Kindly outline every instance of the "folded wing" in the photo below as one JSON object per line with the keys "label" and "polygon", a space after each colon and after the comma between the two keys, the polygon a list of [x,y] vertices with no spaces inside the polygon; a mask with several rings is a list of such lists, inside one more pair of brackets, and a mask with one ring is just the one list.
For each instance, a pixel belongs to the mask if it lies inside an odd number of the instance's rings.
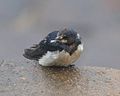
{"label": "folded wing", "polygon": [[23,56],[27,58],[27,59],[34,60],[38,60],[40,58],[47,52],[45,42],[44,44],[44,40],[39,43],[41,44],[39,44],[34,45],[28,49],[25,49],[24,52]]}

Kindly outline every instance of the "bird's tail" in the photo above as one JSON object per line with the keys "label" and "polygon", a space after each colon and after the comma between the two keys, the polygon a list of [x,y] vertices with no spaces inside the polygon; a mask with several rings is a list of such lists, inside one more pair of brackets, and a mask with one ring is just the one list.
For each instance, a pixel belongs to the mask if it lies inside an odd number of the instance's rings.
{"label": "bird's tail", "polygon": [[28,59],[33,60],[37,60],[37,58],[35,58],[34,53],[34,52],[37,46],[38,48],[38,45],[37,45],[32,46],[31,48],[27,49],[24,50],[24,52],[23,56]]}
{"label": "bird's tail", "polygon": [[25,49],[24,52],[23,56],[28,59],[32,60],[34,58],[30,55],[32,54],[32,50],[30,49]]}

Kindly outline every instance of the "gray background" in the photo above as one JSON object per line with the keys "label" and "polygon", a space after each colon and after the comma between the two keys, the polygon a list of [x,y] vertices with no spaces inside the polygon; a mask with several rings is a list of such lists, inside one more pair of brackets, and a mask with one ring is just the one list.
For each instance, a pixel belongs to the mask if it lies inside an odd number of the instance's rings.
{"label": "gray background", "polygon": [[84,51],[81,56],[81,60],[80,58],[76,64],[79,66],[98,66],[107,67],[120,68],[120,1],[118,0],[0,0],[0,60],[4,59],[7,60],[20,61],[24,61],[25,58],[22,56],[23,52],[24,49],[31,46],[32,44],[37,43],[45,37],[49,32],[65,28],[72,28],[80,33],[82,37],[84,44]]}

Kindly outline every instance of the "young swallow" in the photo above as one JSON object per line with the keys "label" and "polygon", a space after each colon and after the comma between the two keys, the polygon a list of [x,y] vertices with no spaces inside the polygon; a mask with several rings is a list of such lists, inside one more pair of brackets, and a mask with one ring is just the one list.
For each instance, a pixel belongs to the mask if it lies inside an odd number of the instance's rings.
{"label": "young swallow", "polygon": [[32,60],[36,60],[38,61],[40,65],[45,66],[66,66],[73,65],[74,62],[79,58],[81,53],[83,50],[83,44],[82,44],[80,35],[76,32],[73,30],[66,29],[59,31],[55,31],[48,34],[46,38],[45,36],[45,40],[44,38],[39,44],[34,45],[28,49],[25,49],[24,52],[23,56],[27,58],[28,59]]}

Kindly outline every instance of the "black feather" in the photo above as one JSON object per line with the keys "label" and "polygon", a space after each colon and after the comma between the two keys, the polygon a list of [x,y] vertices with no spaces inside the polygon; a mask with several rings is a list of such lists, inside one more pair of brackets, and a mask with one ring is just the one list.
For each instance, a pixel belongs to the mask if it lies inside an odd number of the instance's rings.
{"label": "black feather", "polygon": [[[45,55],[48,51],[52,51],[50,52],[55,51],[60,51],[64,50],[70,54],[71,56],[75,51],[76,49],[77,51],[77,47],[80,43],[81,45],[81,40],[79,39],[75,39],[75,42],[73,44],[69,45],[58,42],[52,42],[51,44],[51,40],[55,40],[59,31],[56,31],[49,33],[45,39],[43,40],[38,44],[34,45],[28,49],[25,49],[24,52],[23,56],[29,59],[33,60],[37,60],[43,57],[43,55]],[[72,32],[68,32],[67,34],[69,37],[69,34],[71,38],[72,34],[71,36],[72,33],[74,36],[74,33]],[[75,36],[72,37],[78,36],[76,34],[78,33],[75,33]]]}
{"label": "black feather", "polygon": [[59,51],[57,50],[61,51],[64,49],[60,46],[59,45],[61,44],[57,43],[53,43],[55,42],[51,43],[50,41],[55,39],[57,35],[58,31],[53,31],[55,32],[52,32],[49,34],[48,35],[45,39],[40,42],[40,43],[33,46],[28,49],[25,49],[24,52],[23,56],[27,58],[28,59],[34,60],[38,60],[39,59],[49,51]]}
{"label": "black feather", "polygon": [[44,41],[41,41],[41,43],[35,46],[33,46],[29,49],[25,49],[24,52],[23,56],[29,59],[33,60],[37,60],[41,57],[46,53]]}

